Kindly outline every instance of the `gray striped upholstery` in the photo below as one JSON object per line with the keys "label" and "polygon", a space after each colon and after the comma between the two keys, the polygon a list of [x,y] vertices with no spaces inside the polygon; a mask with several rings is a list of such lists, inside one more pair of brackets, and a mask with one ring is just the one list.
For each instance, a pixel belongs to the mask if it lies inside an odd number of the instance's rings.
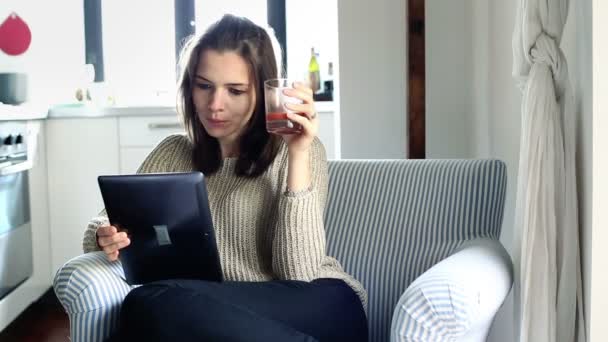
{"label": "gray striped upholstery", "polygon": [[477,298],[465,285],[455,284],[453,279],[447,281],[446,277],[439,276],[417,283],[415,289],[409,288],[406,293],[411,291],[411,295],[402,297],[402,302],[396,304],[402,306],[401,310],[396,310],[394,319],[396,323],[392,328],[391,341],[424,341],[447,342],[456,341],[469,332],[474,323],[473,318],[477,316],[477,307],[470,303],[477,303]]}
{"label": "gray striped upholstery", "polygon": [[341,160],[330,162],[329,169],[330,178],[328,203],[325,214],[325,223],[328,245],[328,254],[336,257],[350,274],[362,282],[368,293],[368,313],[370,332],[370,341],[389,341],[391,318],[396,304],[407,287],[421,274],[435,264],[448,256],[465,241],[478,238],[498,239],[500,234],[506,187],[506,166],[499,160]]}
{"label": "gray striped upholstery", "polygon": [[67,262],[55,275],[54,284],[55,293],[69,315],[70,321],[70,336],[72,342],[102,342],[117,328],[121,303],[131,289],[137,287],[126,284],[123,268],[120,262],[109,262],[104,252],[91,252],[76,257]]}

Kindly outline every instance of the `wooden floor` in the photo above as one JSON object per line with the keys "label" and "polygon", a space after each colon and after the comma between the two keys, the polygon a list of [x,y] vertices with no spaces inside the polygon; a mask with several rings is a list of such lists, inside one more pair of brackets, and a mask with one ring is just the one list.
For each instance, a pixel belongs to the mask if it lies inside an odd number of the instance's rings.
{"label": "wooden floor", "polygon": [[4,330],[0,334],[0,342],[65,342],[69,341],[69,323],[68,318],[51,289],[48,290],[40,299],[29,307],[14,321]]}

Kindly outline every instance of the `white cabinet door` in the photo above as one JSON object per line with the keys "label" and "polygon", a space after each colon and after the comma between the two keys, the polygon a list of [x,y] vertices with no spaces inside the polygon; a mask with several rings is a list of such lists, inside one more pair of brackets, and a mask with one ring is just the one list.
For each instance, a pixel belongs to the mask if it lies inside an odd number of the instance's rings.
{"label": "white cabinet door", "polygon": [[166,136],[176,133],[183,133],[184,129],[176,115],[159,115],[155,116],[121,117],[119,117],[119,135],[121,147],[153,147],[161,141]]}
{"label": "white cabinet door", "polygon": [[150,116],[137,116],[131,117],[127,116],[118,118],[119,128],[120,152],[120,172],[123,174],[130,174],[135,173],[145,158],[154,148],[159,143],[166,137],[172,134],[179,133],[183,133],[184,129],[176,115],[154,115]]}
{"label": "white cabinet door", "polygon": [[49,207],[52,253],[52,266],[55,271],[68,260],[83,253],[82,248],[82,242],[84,231],[89,220],[96,215],[104,207],[97,182],[97,176],[104,174],[115,174],[119,172],[119,152],[117,118],[113,117],[105,118],[51,119],[47,121],[48,179],[49,191]]}
{"label": "white cabinet door", "polygon": [[153,150],[153,146],[149,147],[124,147],[120,149],[120,174],[134,174],[145,159],[152,150]]}

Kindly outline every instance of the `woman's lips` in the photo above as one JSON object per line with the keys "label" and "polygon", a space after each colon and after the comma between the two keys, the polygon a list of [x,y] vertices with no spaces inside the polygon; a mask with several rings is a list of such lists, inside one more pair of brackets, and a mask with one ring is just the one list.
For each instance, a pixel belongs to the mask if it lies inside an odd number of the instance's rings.
{"label": "woman's lips", "polygon": [[227,120],[220,120],[209,118],[208,117],[207,121],[211,126],[216,127],[220,127],[222,126],[228,122]]}

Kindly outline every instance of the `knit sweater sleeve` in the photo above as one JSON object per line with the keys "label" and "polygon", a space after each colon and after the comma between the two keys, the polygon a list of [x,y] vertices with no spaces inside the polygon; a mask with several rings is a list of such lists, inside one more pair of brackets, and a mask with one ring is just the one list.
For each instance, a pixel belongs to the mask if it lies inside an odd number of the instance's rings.
{"label": "knit sweater sleeve", "polygon": [[[287,190],[281,194],[278,201],[277,218],[273,240],[273,270],[276,276],[282,279],[310,281],[317,278],[325,255],[326,243],[323,216],[328,188],[328,170],[325,150],[318,138],[313,141],[310,154],[311,172],[311,185],[307,190],[295,192]],[[283,180],[283,189],[287,189],[286,184],[286,177],[288,165],[284,165]]]}
{"label": "knit sweater sleeve", "polygon": [[[183,146],[188,143],[186,137],[182,135],[177,134],[169,136],[160,142],[146,158],[137,171],[139,173],[172,172],[175,165],[174,158],[179,155],[179,152],[184,150]],[[90,220],[84,232],[83,247],[84,253],[87,253],[101,250],[97,242],[96,236],[98,228],[110,224],[104,208],[97,216]]]}

